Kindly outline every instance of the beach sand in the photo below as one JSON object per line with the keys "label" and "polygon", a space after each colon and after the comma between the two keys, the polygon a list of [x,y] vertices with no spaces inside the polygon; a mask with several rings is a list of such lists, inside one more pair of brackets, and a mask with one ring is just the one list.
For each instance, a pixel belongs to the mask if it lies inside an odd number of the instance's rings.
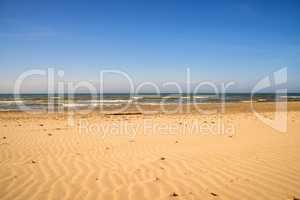
{"label": "beach sand", "polygon": [[[18,112],[0,112],[0,199],[102,199],[106,200],[113,199],[228,199],[300,199],[300,103],[293,102],[289,104],[288,117],[288,129],[287,133],[281,133],[268,126],[256,118],[246,103],[236,103],[228,105],[224,114],[212,114],[208,115],[191,112],[168,114],[145,114],[137,113],[116,115],[102,114],[95,111],[87,115],[77,114],[70,116],[66,113],[33,114]],[[272,117],[275,107],[270,103],[258,103],[258,109],[263,116]]]}

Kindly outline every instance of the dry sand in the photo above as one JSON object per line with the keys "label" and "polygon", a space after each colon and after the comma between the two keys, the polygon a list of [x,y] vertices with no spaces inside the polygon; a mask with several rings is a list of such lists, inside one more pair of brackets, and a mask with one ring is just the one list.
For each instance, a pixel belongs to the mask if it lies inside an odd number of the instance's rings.
{"label": "dry sand", "polygon": [[[75,114],[69,122],[66,113],[56,113],[39,115],[17,112],[0,112],[0,199],[138,199],[246,199],[296,199],[300,197],[300,103],[289,103],[288,122],[288,132],[283,134],[269,127],[260,121],[246,108],[245,104],[234,104],[228,107],[225,114],[202,115],[195,112],[182,114],[126,115],[105,115],[94,112],[87,115]],[[272,116],[273,108],[269,103],[260,103],[258,106],[264,116]],[[216,126],[223,123],[226,133]],[[68,126],[72,121],[75,126]]]}

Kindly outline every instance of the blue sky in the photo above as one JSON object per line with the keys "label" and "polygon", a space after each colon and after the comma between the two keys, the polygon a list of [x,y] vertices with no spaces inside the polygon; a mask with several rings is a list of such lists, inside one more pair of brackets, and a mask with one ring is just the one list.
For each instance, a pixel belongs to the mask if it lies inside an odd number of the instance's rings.
{"label": "blue sky", "polygon": [[[133,78],[135,82],[150,81],[160,83],[164,81],[184,82],[186,66],[190,68],[193,82],[208,80],[215,81],[236,81],[236,91],[247,91],[261,78],[283,67],[288,67],[288,86],[291,91],[300,90],[300,1],[204,1],[82,1],[32,1],[0,0],[0,92],[11,92],[15,80],[23,71],[30,69],[45,69],[49,67],[65,70],[65,79],[73,81],[86,80],[97,81],[99,71],[103,69],[117,69],[125,71]],[[36,91],[41,90],[42,81],[38,80],[28,90]],[[114,81],[114,88],[121,86],[121,82]]]}

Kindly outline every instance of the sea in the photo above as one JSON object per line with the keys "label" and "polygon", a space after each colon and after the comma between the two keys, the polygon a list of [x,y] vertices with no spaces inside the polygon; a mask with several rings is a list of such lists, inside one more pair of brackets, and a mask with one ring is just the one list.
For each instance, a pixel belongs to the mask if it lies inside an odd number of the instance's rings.
{"label": "sea", "polygon": [[153,93],[133,94],[124,93],[102,94],[80,94],[22,94],[18,95],[10,94],[0,94],[0,111],[9,111],[40,110],[49,110],[49,106],[55,110],[68,109],[81,109],[100,106],[107,107],[113,107],[131,104],[150,105],[155,105],[168,104],[172,105],[181,104],[199,104],[216,103],[224,101],[233,103],[236,102],[251,102],[249,101],[260,102],[285,101],[300,101],[300,93],[275,94],[273,93],[261,93],[251,96],[251,93],[235,93],[217,94],[210,93],[188,94],[181,94],[167,93],[157,94]]}

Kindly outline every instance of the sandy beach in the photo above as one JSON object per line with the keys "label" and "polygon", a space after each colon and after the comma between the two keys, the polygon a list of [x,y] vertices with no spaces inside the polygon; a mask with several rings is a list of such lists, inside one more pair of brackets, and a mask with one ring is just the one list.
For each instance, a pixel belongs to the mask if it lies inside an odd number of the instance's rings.
{"label": "sandy beach", "polygon": [[[300,103],[290,102],[288,106],[288,133],[281,133],[259,121],[249,109],[246,103],[236,103],[227,106],[225,114],[213,114],[207,115],[191,112],[168,114],[159,113],[155,114],[131,113],[116,115],[99,113],[95,111],[87,115],[75,114],[71,117],[66,113],[33,114],[18,112],[0,112],[0,199],[115,199],[229,199],[300,199]],[[271,118],[274,110],[270,103],[258,103],[261,115]]]}

